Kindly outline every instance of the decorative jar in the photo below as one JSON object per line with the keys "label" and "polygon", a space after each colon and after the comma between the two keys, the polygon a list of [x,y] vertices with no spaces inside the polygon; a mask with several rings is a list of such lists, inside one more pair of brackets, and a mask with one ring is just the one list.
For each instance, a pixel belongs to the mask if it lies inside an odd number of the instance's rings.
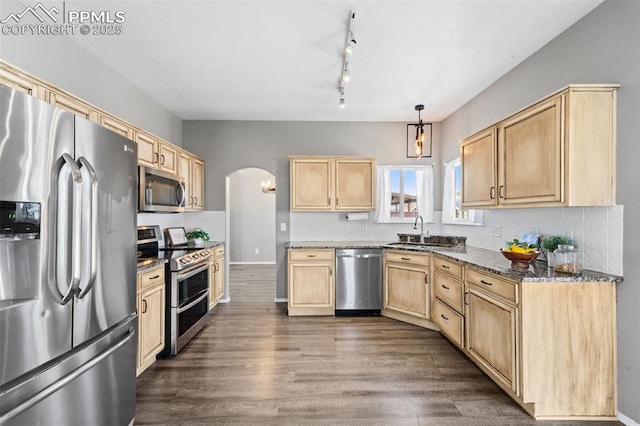
{"label": "decorative jar", "polygon": [[553,252],[554,262],[554,267],[556,272],[561,272],[565,273],[578,274],[582,271],[582,258],[581,253],[574,245],[562,244]]}

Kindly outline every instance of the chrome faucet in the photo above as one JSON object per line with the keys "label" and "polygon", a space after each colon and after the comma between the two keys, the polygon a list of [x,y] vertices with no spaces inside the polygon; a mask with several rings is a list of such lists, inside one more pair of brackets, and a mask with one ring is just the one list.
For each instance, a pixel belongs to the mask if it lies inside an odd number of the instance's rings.
{"label": "chrome faucet", "polygon": [[415,220],[413,229],[417,229],[417,223],[419,218],[421,223],[420,232],[420,241],[419,241],[422,245],[425,241],[424,240],[424,223],[423,218],[421,215],[417,215]]}

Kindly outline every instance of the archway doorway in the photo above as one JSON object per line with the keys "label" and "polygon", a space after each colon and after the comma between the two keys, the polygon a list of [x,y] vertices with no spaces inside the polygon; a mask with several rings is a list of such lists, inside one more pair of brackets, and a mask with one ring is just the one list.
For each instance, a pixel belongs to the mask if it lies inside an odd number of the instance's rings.
{"label": "archway doorway", "polygon": [[[226,239],[227,282],[225,292],[225,299],[230,300],[233,295],[233,273],[244,266],[244,272],[253,265],[272,266],[275,272],[276,256],[276,233],[275,176],[270,172],[260,168],[250,167],[237,170],[226,176],[226,200],[225,205]],[[275,284],[269,290],[275,298]]]}

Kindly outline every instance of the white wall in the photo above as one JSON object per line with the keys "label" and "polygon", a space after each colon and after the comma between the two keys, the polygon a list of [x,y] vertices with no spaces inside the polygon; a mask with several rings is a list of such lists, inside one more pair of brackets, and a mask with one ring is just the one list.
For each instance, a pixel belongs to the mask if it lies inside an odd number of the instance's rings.
{"label": "white wall", "polygon": [[262,193],[261,182],[269,180],[275,184],[275,177],[267,171],[256,168],[246,168],[230,173],[228,187],[230,204],[229,209],[230,231],[228,248],[229,258],[229,263],[275,263],[276,257],[275,250],[276,246],[275,223],[275,193]]}

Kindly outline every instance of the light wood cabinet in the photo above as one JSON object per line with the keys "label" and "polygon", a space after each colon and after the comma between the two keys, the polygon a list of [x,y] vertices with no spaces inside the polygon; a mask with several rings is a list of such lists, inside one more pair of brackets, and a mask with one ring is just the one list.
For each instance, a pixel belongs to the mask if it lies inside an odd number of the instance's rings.
{"label": "light wood cabinet", "polygon": [[290,157],[290,207],[292,211],[370,211],[375,210],[376,173],[376,161],[371,158],[345,157]]}
{"label": "light wood cabinet", "polygon": [[618,85],[572,85],[461,141],[461,153],[463,172],[462,202],[464,207],[503,207],[586,206],[613,205],[615,201],[615,152],[616,94]]}
{"label": "light wood cabinet", "polygon": [[1,61],[0,62],[0,83],[29,95],[46,101],[46,89],[39,82],[28,75],[16,69]]}
{"label": "light wood cabinet", "polygon": [[389,316],[393,312],[425,320],[430,320],[431,293],[429,279],[429,255],[412,252],[392,251],[385,251],[383,282],[383,314]]}
{"label": "light wood cabinet", "polygon": [[99,123],[98,113],[92,106],[79,99],[62,92],[54,90],[49,90],[47,97],[47,101],[52,104],[96,123]]}
{"label": "light wood cabinet", "polygon": [[117,118],[110,115],[104,114],[99,114],[99,124],[104,127],[131,140],[134,140],[134,134],[135,132],[133,128],[125,122]]}
{"label": "light wood cabinet", "polygon": [[138,164],[146,166],[176,175],[178,177],[179,153],[179,149],[173,145],[144,131],[137,131],[135,134],[135,140],[138,145]]}
{"label": "light wood cabinet", "polygon": [[[466,265],[464,269],[466,300],[464,320],[466,344],[465,353],[532,416],[538,419],[585,418],[595,420],[615,419],[617,411],[616,374],[616,343],[615,282],[518,282]],[[433,312],[447,316],[454,312],[445,310],[450,307],[436,299]],[[448,336],[457,322],[450,321],[442,330]]]}
{"label": "light wood cabinet", "polygon": [[210,308],[216,305],[223,296],[224,295],[225,273],[225,269],[224,246],[218,246],[214,248],[214,256],[212,261],[211,270],[212,278],[210,292]]}
{"label": "light wood cabinet", "polygon": [[204,209],[204,161],[185,151],[179,151],[178,174],[184,179],[185,185],[185,209],[195,211]]}
{"label": "light wood cabinet", "polygon": [[140,374],[152,364],[155,362],[156,355],[163,350],[165,343],[165,289],[164,266],[160,266],[155,268],[147,270],[137,275],[137,301],[138,323],[138,351],[136,375]]}
{"label": "light wood cabinet", "polygon": [[517,316],[516,307],[505,303],[489,294],[480,291],[473,287],[469,287],[469,292],[466,320],[466,334],[467,348],[469,356],[484,367],[494,380],[501,382],[510,390],[518,396],[519,392],[517,378],[517,339],[516,335],[517,329]]}
{"label": "light wood cabinet", "polygon": [[462,265],[456,262],[437,256],[433,256],[433,284],[434,296],[432,300],[433,320],[440,328],[442,333],[458,346],[462,349],[465,345],[464,332],[464,284],[463,279],[464,273],[464,269]]}
{"label": "light wood cabinet", "polygon": [[335,255],[335,249],[290,249],[288,253],[288,312],[289,316],[302,315],[335,315],[335,279],[334,275]]}
{"label": "light wood cabinet", "polygon": [[138,164],[157,169],[159,160],[159,153],[158,151],[159,141],[151,135],[144,132],[138,131],[135,135],[135,140],[138,145]]}

